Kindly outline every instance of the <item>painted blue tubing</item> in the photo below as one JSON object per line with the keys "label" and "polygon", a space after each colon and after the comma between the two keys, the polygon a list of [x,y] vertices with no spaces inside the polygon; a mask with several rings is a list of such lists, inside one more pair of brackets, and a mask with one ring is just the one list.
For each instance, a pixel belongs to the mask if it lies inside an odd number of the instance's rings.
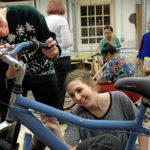
{"label": "painted blue tubing", "polygon": [[29,111],[24,109],[24,111],[22,108],[22,111],[19,111],[15,110],[14,113],[19,113],[16,115],[16,119],[20,121],[19,122],[25,126],[34,134],[41,139],[42,142],[46,145],[53,150],[69,150],[69,149],[56,135],[37,118],[30,112]]}
{"label": "painted blue tubing", "polygon": [[66,121],[74,124],[78,126],[83,127],[90,129],[114,129],[126,130],[131,129],[135,130],[135,129],[145,133],[145,128],[144,128],[141,126],[139,124],[136,120],[126,121],[117,121],[117,124],[116,121],[108,120],[90,120],[83,118],[77,116],[60,110],[50,106],[48,106],[44,104],[40,103],[36,101],[34,101],[22,96],[18,96],[16,101],[15,103],[16,107],[17,105],[22,107],[26,109],[30,108],[36,111],[41,112],[50,116],[58,118],[58,119]]}
{"label": "painted blue tubing", "polygon": [[8,53],[10,54],[8,55],[13,56],[22,50],[22,48],[26,47],[27,46],[28,47],[29,46],[29,42],[24,42],[20,43],[20,44],[16,46],[17,47]]}
{"label": "painted blue tubing", "polygon": [[[17,98],[15,104],[16,108],[9,111],[9,118],[15,119],[18,120],[27,127],[35,134],[48,146],[53,149],[58,150],[68,150],[68,147],[51,131],[41,123],[39,119],[38,119],[27,109],[32,109],[36,111],[41,112],[47,115],[58,118],[58,119],[66,121],[74,124],[78,126],[90,129],[97,129],[112,130],[116,131],[117,130],[126,130],[139,133],[145,133],[147,136],[149,133],[149,129],[142,127],[141,123],[142,123],[146,109],[146,107],[145,106],[141,106],[140,110],[138,112],[135,120],[128,121],[124,121],[100,120],[90,120],[76,116],[72,114],[68,113],[52,107],[27,98],[22,96],[17,96]],[[130,134],[130,136],[126,147],[125,150],[132,150],[133,147],[137,136],[136,134]],[[17,108],[18,105],[18,110]]]}
{"label": "painted blue tubing", "polygon": [[24,139],[24,143],[23,150],[31,150],[31,149],[32,135],[31,134],[25,133]]}

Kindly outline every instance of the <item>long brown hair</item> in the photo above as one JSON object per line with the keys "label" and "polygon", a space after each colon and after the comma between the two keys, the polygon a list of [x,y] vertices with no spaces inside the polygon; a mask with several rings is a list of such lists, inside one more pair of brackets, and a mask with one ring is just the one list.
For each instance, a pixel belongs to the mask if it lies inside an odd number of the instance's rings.
{"label": "long brown hair", "polygon": [[60,0],[49,0],[47,7],[47,14],[49,15],[53,14],[64,15],[65,13],[65,9],[62,1]]}

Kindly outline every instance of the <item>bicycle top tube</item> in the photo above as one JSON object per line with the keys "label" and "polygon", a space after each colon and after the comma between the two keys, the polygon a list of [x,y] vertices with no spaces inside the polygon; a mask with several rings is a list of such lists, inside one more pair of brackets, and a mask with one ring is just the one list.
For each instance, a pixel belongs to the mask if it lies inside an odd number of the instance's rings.
{"label": "bicycle top tube", "polygon": [[142,95],[143,96],[148,99],[149,99],[149,103],[150,101],[150,91],[149,93],[150,85],[150,77],[125,77],[127,78],[122,78],[117,80],[114,85],[116,89],[117,88],[123,90],[132,91]]}

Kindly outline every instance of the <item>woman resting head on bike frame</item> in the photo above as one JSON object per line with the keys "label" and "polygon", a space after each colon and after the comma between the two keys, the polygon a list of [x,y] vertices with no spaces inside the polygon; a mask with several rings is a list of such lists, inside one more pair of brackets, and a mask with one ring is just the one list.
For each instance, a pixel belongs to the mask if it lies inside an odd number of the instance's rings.
{"label": "woman resting head on bike frame", "polygon": [[[47,26],[44,16],[34,8],[30,6],[22,5],[15,6],[8,6],[0,9],[0,48],[3,48],[7,46],[6,43],[12,44],[16,44],[27,41],[36,40],[47,43],[50,48],[48,49],[37,49],[27,53],[22,53],[23,51],[18,54],[18,59],[23,61],[26,65],[27,68],[23,84],[23,95],[26,96],[28,91],[31,90],[35,99],[41,102],[54,107],[58,108],[57,93],[57,87],[56,76],[55,71],[53,65],[53,60],[59,56],[61,50],[58,44],[57,45],[56,37],[55,33],[51,32]],[[0,100],[6,103],[10,103],[9,102],[11,91],[11,87],[9,83],[12,83],[12,79],[7,79],[12,77],[12,68],[10,67],[5,63],[0,60]],[[3,106],[0,110],[0,114],[6,114],[7,108],[6,110]],[[5,120],[4,116],[1,120]],[[5,82],[5,81],[7,81],[7,86]],[[7,72],[7,76],[6,77],[6,72]]]}
{"label": "woman resting head on bike frame", "polygon": [[[77,104],[73,109],[71,112],[73,114],[87,119],[104,120],[134,120],[136,116],[137,108],[129,98],[128,96],[121,92],[117,91],[108,92],[104,93],[99,93],[97,92],[95,84],[91,76],[87,71],[79,70],[73,70],[75,71],[69,73],[66,78],[65,83],[66,90],[71,98],[72,98],[73,102]],[[89,140],[93,137],[94,137],[106,134],[108,132],[102,131],[86,130],[80,129],[76,127],[71,126],[67,126],[64,137],[62,135],[59,126],[58,122],[51,120],[51,124],[45,122],[48,120],[47,118],[44,122],[46,123],[48,127],[52,129],[52,131],[70,147],[76,147],[79,143],[80,139],[83,143],[84,140]],[[118,133],[120,132],[114,133],[112,132],[108,134],[115,136],[120,140],[122,148],[123,150],[125,147],[128,139],[128,135],[125,133]],[[139,142],[140,150],[148,150],[148,138],[143,136],[138,136]]]}

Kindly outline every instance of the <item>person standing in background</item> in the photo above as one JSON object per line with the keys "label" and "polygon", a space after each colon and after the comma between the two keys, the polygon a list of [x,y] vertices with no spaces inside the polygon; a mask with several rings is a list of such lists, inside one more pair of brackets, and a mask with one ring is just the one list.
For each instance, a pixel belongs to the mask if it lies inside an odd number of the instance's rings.
{"label": "person standing in background", "polygon": [[[113,28],[110,26],[105,26],[104,29],[104,35],[105,37],[101,40],[100,41],[99,47],[100,45],[99,49],[100,47],[100,52],[101,52],[103,48],[105,43],[108,43],[114,46],[115,47],[121,46],[120,45],[120,43],[118,38],[114,35],[113,34]],[[120,55],[120,50],[118,52]]]}
{"label": "person standing in background", "polygon": [[69,28],[68,22],[67,21],[63,16],[65,13],[65,9],[63,4],[61,0],[49,0],[47,7],[47,14],[46,21],[49,28],[52,31],[56,34],[56,38],[62,50],[62,52],[59,58],[54,61],[54,65],[56,73],[58,86],[58,92],[59,108],[63,110],[64,101],[66,92],[64,87],[64,83],[67,73],[70,72],[71,68],[70,52],[70,48],[72,44],[71,35]]}
{"label": "person standing in background", "polygon": [[[148,32],[143,35],[141,42],[140,48],[138,53],[136,62],[137,66],[142,65],[143,67],[144,57],[150,57],[150,17],[147,22],[147,26]],[[140,65],[140,59],[142,61]]]}

